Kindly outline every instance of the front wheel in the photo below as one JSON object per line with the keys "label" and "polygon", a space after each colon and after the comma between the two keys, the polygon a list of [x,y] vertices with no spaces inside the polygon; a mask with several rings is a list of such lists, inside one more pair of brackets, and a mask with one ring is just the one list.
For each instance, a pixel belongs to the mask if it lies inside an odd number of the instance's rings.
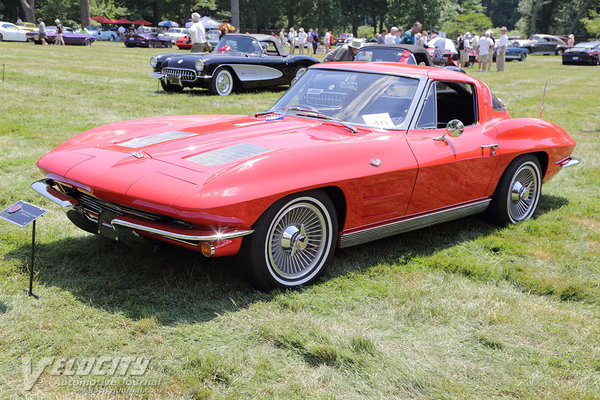
{"label": "front wheel", "polygon": [[90,40],[89,39],[85,39],[83,43],[84,46],[90,46],[91,44]]}
{"label": "front wheel", "polygon": [[154,42],[150,41],[148,43],[148,48],[154,48],[155,46],[154,47]]}
{"label": "front wheel", "polygon": [[162,87],[165,92],[172,93],[179,93],[183,91],[183,87],[178,85],[174,85],[166,83],[165,82],[165,81],[161,79],[160,82]]}
{"label": "front wheel", "polygon": [[524,62],[526,59],[527,56],[524,52],[522,55],[521,53],[519,60],[520,62]]}
{"label": "front wheel", "polygon": [[565,52],[564,51],[563,49],[559,49],[555,51],[555,55],[561,55]]}
{"label": "front wheel", "polygon": [[4,41],[3,40],[3,36],[0,32],[0,42]]}
{"label": "front wheel", "polygon": [[495,192],[488,210],[488,215],[497,222],[503,224],[516,224],[532,217],[537,208],[541,192],[542,177],[540,164],[538,159],[532,155],[524,155],[517,158],[510,163],[500,180]]}
{"label": "front wheel", "polygon": [[253,234],[244,239],[243,247],[238,257],[238,265],[258,289],[265,290],[276,288],[296,288],[310,283],[317,279],[332,256],[337,242],[337,219],[333,203],[327,195],[319,190],[290,196],[280,200],[270,207],[258,220]]}
{"label": "front wheel", "polygon": [[229,69],[223,68],[219,68],[214,74],[211,81],[210,88],[212,93],[217,95],[224,96],[228,95],[232,92],[234,85],[234,80],[232,74]]}

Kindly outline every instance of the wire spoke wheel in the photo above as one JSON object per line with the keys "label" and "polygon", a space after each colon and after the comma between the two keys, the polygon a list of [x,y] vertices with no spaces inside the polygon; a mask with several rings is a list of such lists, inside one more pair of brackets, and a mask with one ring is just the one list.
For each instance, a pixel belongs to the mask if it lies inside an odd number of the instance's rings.
{"label": "wire spoke wheel", "polygon": [[336,210],[329,196],[320,190],[316,190],[288,196],[274,203],[257,221],[254,233],[242,241],[242,250],[238,258],[238,265],[242,273],[260,290],[269,290],[276,287],[285,288],[294,288],[311,283],[316,280],[333,254],[337,241],[337,219]]}
{"label": "wire spoke wheel", "polygon": [[500,180],[487,213],[492,219],[502,224],[515,224],[528,219],[532,217],[536,211],[541,193],[542,176],[540,164],[537,158],[532,155],[525,155],[517,158],[509,165]]}
{"label": "wire spoke wheel", "polygon": [[269,263],[276,274],[285,279],[300,279],[311,272],[321,259],[325,249],[325,239],[329,234],[330,224],[328,224],[322,211],[312,204],[303,202],[294,205],[284,210],[273,223],[269,232],[269,240],[267,244],[266,253]]}
{"label": "wire spoke wheel", "polygon": [[525,164],[518,170],[513,179],[510,186],[511,187],[510,194],[507,199],[507,205],[509,214],[512,220],[516,221],[520,221],[528,218],[532,215],[539,196],[538,190],[539,184],[539,177],[537,172],[532,165]]}

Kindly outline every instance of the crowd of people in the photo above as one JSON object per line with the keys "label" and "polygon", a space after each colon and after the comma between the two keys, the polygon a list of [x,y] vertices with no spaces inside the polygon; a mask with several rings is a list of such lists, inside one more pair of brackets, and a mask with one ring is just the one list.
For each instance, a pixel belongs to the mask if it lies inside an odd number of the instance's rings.
{"label": "crowd of people", "polygon": [[[282,28],[279,34],[279,38],[283,46],[289,46],[289,53],[294,54],[297,47],[299,54],[304,54],[305,48],[315,54],[320,50],[326,53],[324,62],[339,61],[352,61],[358,51],[367,41],[364,35],[362,39],[352,38],[341,46],[335,47],[334,42],[336,41],[332,32],[326,29],[321,43],[318,29],[309,29],[307,33],[302,27],[296,31],[292,26],[287,33]],[[495,39],[491,30],[486,31],[481,37],[475,33],[467,32],[457,35],[455,43],[458,52],[457,67],[464,68],[470,65],[469,56],[474,51],[477,61],[479,71],[491,71],[492,66],[494,49],[496,48],[496,71],[504,71],[506,51],[508,45],[507,28],[502,26],[500,38]],[[435,30],[427,31],[422,30],[422,23],[416,22],[407,30],[394,26],[390,29],[384,28],[369,41],[376,44],[408,44],[434,48],[432,59],[435,64],[442,64],[446,62],[445,53],[445,40],[433,40],[441,36]]]}

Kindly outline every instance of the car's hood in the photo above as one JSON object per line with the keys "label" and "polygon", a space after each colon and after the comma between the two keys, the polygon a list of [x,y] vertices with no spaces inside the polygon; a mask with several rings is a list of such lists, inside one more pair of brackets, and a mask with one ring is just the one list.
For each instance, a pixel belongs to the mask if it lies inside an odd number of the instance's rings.
{"label": "car's hood", "polygon": [[340,125],[320,120],[287,116],[278,120],[262,117],[226,115],[186,116],[153,118],[128,121],[98,127],[74,137],[40,159],[38,165],[49,177],[62,178],[81,187],[124,194],[138,181],[154,180],[163,187],[184,182],[199,188],[225,171],[245,165],[249,168],[262,158],[278,152],[311,152],[318,146],[324,146],[334,141],[352,140],[363,135],[354,133]]}

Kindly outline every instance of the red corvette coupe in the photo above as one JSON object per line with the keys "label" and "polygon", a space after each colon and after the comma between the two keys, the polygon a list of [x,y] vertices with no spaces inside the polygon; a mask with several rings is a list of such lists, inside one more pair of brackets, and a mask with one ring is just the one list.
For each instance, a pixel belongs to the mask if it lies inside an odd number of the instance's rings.
{"label": "red corvette coupe", "polygon": [[511,119],[502,102],[493,95],[485,84],[465,74],[434,68],[386,63],[352,63],[317,64],[307,69],[270,110],[250,116],[224,115],[161,117],[128,121],[97,127],[72,138],[44,156],[36,163],[46,177],[32,184],[33,189],[64,207],[70,220],[82,229],[133,244],[150,239],[163,241],[199,251],[208,257],[238,254],[239,266],[259,289],[298,287],[316,280],[337,247],[347,247],[484,211],[499,223],[512,224],[527,220],[536,212],[542,185],[563,168],[578,163],[571,155],[576,143],[561,127],[539,119]]}

